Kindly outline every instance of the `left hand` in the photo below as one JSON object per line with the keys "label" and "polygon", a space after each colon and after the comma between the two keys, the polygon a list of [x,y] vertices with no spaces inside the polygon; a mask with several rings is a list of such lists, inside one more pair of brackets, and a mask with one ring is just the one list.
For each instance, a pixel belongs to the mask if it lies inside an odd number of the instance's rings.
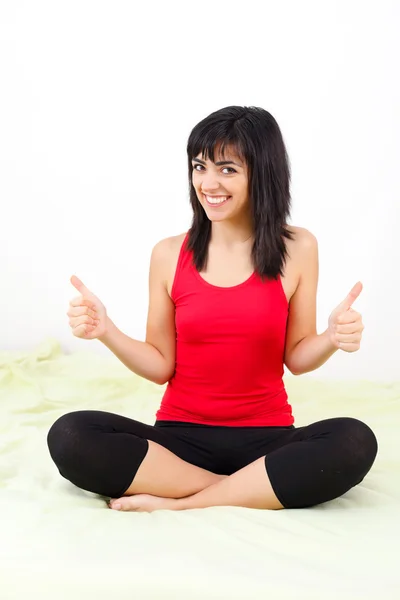
{"label": "left hand", "polygon": [[340,303],[332,312],[328,321],[328,328],[326,332],[334,346],[346,352],[354,352],[359,350],[362,334],[364,327],[362,320],[361,314],[351,308],[351,306],[361,293],[363,286],[361,282],[357,282],[343,302]]}

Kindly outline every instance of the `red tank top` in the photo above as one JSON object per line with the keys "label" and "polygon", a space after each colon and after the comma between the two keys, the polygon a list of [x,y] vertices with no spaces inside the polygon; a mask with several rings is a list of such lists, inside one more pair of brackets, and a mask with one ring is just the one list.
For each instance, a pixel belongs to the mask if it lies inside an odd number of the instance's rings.
{"label": "red tank top", "polygon": [[192,252],[186,249],[187,233],[180,251],[171,294],[175,307],[176,341],[176,364],[174,374],[167,384],[156,419],[163,420],[184,421],[201,424],[232,426],[289,426],[295,422],[283,382],[284,366],[283,360],[288,310],[288,304],[280,277],[276,280],[262,280],[256,272],[241,284],[230,287],[218,287],[205,281],[192,263]]}

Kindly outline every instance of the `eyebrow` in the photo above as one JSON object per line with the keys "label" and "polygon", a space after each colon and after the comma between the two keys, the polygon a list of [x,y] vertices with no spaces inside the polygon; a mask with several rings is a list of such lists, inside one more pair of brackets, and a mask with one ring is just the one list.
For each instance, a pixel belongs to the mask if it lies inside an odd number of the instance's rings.
{"label": "eyebrow", "polygon": [[[241,167],[241,165],[233,161],[220,161],[215,163],[215,165],[219,166],[222,165],[234,164],[240,167]],[[198,162],[204,165],[206,165],[206,162],[200,159],[195,158],[191,160],[197,162]]]}

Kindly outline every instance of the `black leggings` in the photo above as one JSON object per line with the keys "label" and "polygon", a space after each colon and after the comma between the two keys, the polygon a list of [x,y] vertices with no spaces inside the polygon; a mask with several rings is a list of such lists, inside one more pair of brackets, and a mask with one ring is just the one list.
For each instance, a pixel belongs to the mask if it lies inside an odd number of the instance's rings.
{"label": "black leggings", "polygon": [[62,415],[48,431],[47,442],[51,456],[62,476],[84,490],[115,498],[122,496],[129,487],[148,450],[148,439],[156,442],[187,462],[217,474],[229,475],[261,457],[265,456],[265,468],[277,498],[285,508],[303,508],[329,501],[342,495],[362,481],[371,468],[377,454],[378,446],[376,437],[370,427],[360,420],[350,417],[330,418],[297,428],[293,426],[237,427],[202,425],[182,422],[158,421],[150,425],[113,413],[94,410],[81,410]]}

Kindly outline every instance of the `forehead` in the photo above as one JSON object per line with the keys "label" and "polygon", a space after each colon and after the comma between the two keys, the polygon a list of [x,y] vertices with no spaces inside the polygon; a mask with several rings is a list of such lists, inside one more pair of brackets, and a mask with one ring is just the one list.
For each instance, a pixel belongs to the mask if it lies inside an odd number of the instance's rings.
{"label": "forehead", "polygon": [[[234,146],[225,145],[222,153],[221,148],[221,144],[217,144],[214,148],[214,161],[216,162],[222,160],[230,160],[234,161],[239,164],[243,162],[240,156],[237,152]],[[199,152],[195,158],[197,158],[205,160],[203,153]],[[208,155],[206,160],[210,161],[210,157]]]}

